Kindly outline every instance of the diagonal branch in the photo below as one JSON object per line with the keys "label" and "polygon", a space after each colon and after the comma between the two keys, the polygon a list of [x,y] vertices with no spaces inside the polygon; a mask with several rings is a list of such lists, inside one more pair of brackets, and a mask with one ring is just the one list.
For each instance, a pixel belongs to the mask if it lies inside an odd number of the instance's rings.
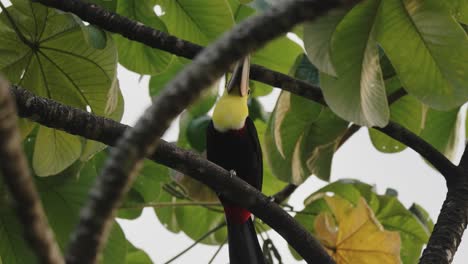
{"label": "diagonal branch", "polygon": [[[127,38],[144,44],[150,47],[162,50],[188,59],[192,59],[204,49],[205,47],[187,41],[150,27],[144,25],[136,21],[109,11],[97,5],[77,0],[36,0],[47,6],[56,8],[63,11],[73,13],[83,20],[95,25],[110,32],[117,33]],[[282,89],[304,97],[325,105],[325,102],[320,88],[282,73],[276,72],[259,65],[251,65],[250,79],[258,81],[276,87],[282,87]]]}
{"label": "diagonal branch", "polygon": [[[109,231],[115,211],[138,171],[143,158],[156,149],[159,139],[174,118],[199,96],[200,92],[208,87],[225,73],[233,63],[262,46],[269,41],[285,33],[298,23],[307,20],[311,20],[321,15],[342,3],[338,1],[299,0],[284,2],[260,15],[248,19],[238,25],[203,51],[169,83],[151,107],[147,109],[134,128],[127,130],[117,144],[117,148],[112,150],[101,174],[92,188],[89,200],[82,211],[79,224],[72,237],[67,259],[70,263],[95,263],[98,253],[102,247]],[[296,224],[297,229],[289,228],[285,230],[286,226],[296,223],[292,217],[262,195],[250,185],[245,189],[258,193],[257,200],[253,197],[234,197],[241,207],[247,208],[279,232],[297,251],[307,262],[330,263],[334,262],[317,240],[310,235],[304,228]],[[234,199],[233,195],[229,188],[219,189],[227,182],[219,180],[229,178],[224,169],[217,174],[216,181],[209,185],[229,199]],[[264,208],[277,209],[280,217],[272,221],[272,216],[262,214],[256,205],[263,204]],[[232,177],[232,184],[243,182],[238,178]],[[200,171],[207,169],[199,167]],[[190,161],[196,161],[195,157]]]}
{"label": "diagonal branch", "polygon": [[[158,147],[154,153],[150,155],[150,159],[194,178],[216,190],[227,193],[233,197],[243,198],[243,202],[256,209],[254,213],[258,216],[262,215],[264,219],[269,218],[270,225],[276,230],[283,230],[279,233],[291,232],[291,238],[296,233],[301,231],[298,223],[294,221],[277,205],[273,205],[270,199],[264,196],[245,182],[231,177],[229,172],[193,152],[179,148],[175,145],[160,139]],[[101,142],[114,147],[117,141],[130,127],[107,118],[96,116],[84,110],[64,105],[53,100],[37,96],[27,90],[14,86],[11,90],[15,97],[18,108],[18,112],[21,117],[28,118],[45,126],[65,131],[65,132]],[[297,231],[287,231],[290,229],[300,229]],[[307,245],[303,246],[308,249]]]}
{"label": "diagonal branch", "polygon": [[25,236],[41,263],[58,264],[64,263],[60,250],[49,227],[37,192],[34,185],[25,156],[22,149],[19,129],[17,125],[16,107],[9,91],[7,83],[0,76],[0,173],[14,200],[14,205],[18,216],[23,225]]}
{"label": "diagonal branch", "polygon": [[408,146],[418,153],[434,166],[442,175],[446,180],[448,185],[456,181],[459,174],[459,169],[449,160],[441,153],[430,144],[415,134],[405,128],[391,121],[386,127],[380,128],[374,127],[378,130]]}
{"label": "diagonal branch", "polygon": [[427,264],[436,263],[447,264],[451,263],[459,245],[460,245],[463,234],[468,224],[468,146],[466,146],[459,165],[457,168],[459,172],[452,176],[450,182],[448,182],[448,191],[446,199],[443,204],[435,226],[428,243],[424,251],[420,260],[420,264]]}

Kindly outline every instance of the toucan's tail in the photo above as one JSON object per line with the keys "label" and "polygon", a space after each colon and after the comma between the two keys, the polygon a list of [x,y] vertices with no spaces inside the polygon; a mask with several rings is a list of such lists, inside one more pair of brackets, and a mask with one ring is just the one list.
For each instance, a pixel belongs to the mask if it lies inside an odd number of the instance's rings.
{"label": "toucan's tail", "polygon": [[236,223],[236,221],[231,221],[227,220],[228,232],[229,254],[230,264],[264,264],[265,260],[260,246],[257,237],[252,220],[250,218],[243,223]]}

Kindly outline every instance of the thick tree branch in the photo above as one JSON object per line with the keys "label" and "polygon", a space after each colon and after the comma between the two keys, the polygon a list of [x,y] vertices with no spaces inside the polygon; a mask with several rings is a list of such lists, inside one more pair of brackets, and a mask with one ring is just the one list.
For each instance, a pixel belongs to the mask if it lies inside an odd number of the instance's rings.
{"label": "thick tree branch", "polygon": [[0,76],[0,173],[3,177],[5,183],[13,198],[13,202],[18,216],[23,225],[25,236],[36,255],[41,263],[60,264],[64,263],[60,250],[48,225],[47,220],[40,201],[40,198],[35,188],[32,177],[30,173],[27,161],[22,149],[19,129],[17,125],[16,107],[8,88],[8,85]]}
{"label": "thick tree branch", "polygon": [[466,146],[462,158],[455,174],[450,177],[450,182],[448,182],[448,192],[435,226],[427,245],[420,260],[420,264],[429,264],[436,263],[447,264],[451,263],[461,241],[464,232],[468,224],[468,146]]}
{"label": "thick tree branch", "polygon": [[[181,39],[158,30],[144,25],[138,22],[111,12],[104,9],[96,5],[76,0],[36,0],[47,6],[56,8],[63,11],[73,13],[83,20],[88,22],[108,31],[119,34],[127,38],[144,44],[150,47],[160,49],[185,58],[192,59],[205,48],[204,47]],[[280,87],[285,90],[312,100],[322,104],[325,104],[320,88],[282,73],[276,72],[259,65],[251,65],[250,79],[258,81],[276,87]]]}
{"label": "thick tree branch", "polygon": [[468,182],[466,178],[468,171],[465,171],[464,178],[459,184],[451,185],[450,184],[446,199],[444,202],[436,224],[426,247],[420,260],[420,264],[447,264],[451,263],[456,252],[468,223]]}
{"label": "thick tree branch", "polygon": [[[111,151],[109,159],[105,165],[102,173],[92,188],[89,201],[82,211],[79,224],[73,236],[67,260],[71,263],[95,263],[97,254],[102,247],[110,228],[115,211],[138,171],[143,158],[155,150],[160,137],[169,126],[171,121],[191,103],[196,99],[202,90],[208,87],[225,73],[233,63],[262,46],[267,42],[287,32],[297,23],[320,16],[332,8],[337,7],[342,1],[331,1],[300,0],[292,2],[284,2],[260,15],[248,19],[238,25],[203,51],[169,83],[151,107],[147,109],[134,128],[127,130],[117,143],[117,147]],[[328,263],[334,262],[317,240],[298,224],[296,229],[284,229],[285,226],[295,223],[294,219],[276,205],[263,196],[250,185],[246,189],[261,195],[256,197],[234,197],[229,188],[218,189],[226,182],[218,179],[229,178],[224,169],[214,174],[218,180],[208,184],[226,197],[235,200],[242,206],[248,209],[278,231],[307,262]],[[278,209],[279,217],[272,221],[271,215],[264,215],[256,205],[263,204],[263,208]],[[239,178],[233,177],[231,183],[242,182]],[[189,161],[197,161],[196,156]],[[207,169],[198,167],[200,171]],[[264,199],[255,200],[260,197]]]}

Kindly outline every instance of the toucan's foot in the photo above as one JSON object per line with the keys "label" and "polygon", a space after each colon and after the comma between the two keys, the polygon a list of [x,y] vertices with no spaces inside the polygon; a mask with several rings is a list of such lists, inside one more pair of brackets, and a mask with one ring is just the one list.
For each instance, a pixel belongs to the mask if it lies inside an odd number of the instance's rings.
{"label": "toucan's foot", "polygon": [[234,170],[231,170],[229,171],[231,179],[232,177],[236,177],[237,175],[236,171]]}

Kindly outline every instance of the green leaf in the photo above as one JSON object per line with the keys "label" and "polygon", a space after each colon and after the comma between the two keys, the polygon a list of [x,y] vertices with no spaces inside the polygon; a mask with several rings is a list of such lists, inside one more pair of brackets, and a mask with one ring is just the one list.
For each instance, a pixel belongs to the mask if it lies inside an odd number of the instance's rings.
{"label": "green leaf", "polygon": [[106,46],[107,41],[107,37],[106,32],[93,25],[89,25],[87,26],[83,26],[82,28],[84,35],[85,38],[89,45],[90,45],[96,49],[104,49]]}
{"label": "green leaf", "polygon": [[414,203],[413,204],[410,208],[410,212],[414,214],[422,224],[426,227],[428,232],[431,233],[432,233],[434,226],[434,224],[427,211],[418,204]]}
{"label": "green leaf", "polygon": [[399,232],[402,243],[401,251],[400,252],[403,263],[416,263],[420,256],[423,245],[428,241],[430,233],[414,215],[400,203],[397,198],[383,195],[379,197],[380,203],[380,207],[376,214],[377,219],[379,220],[386,230],[393,230]]}
{"label": "green leaf", "polygon": [[389,112],[384,83],[380,66],[378,49],[374,34],[374,26],[381,1],[367,0],[356,5],[341,21],[333,34],[331,44],[331,59],[338,77],[333,77],[326,74],[320,74],[320,80],[325,100],[331,109],[339,116],[354,123],[364,126],[375,126],[384,127],[389,121]]}
{"label": "green leaf", "polygon": [[332,76],[336,76],[336,72],[331,59],[331,42],[332,36],[335,31],[338,24],[343,18],[346,13],[344,10],[334,10],[310,23],[304,23],[304,47],[310,60],[320,71]]}
{"label": "green leaf", "polygon": [[[70,15],[61,13],[52,9],[48,9],[41,5],[22,0],[17,0],[8,8],[21,32],[33,45],[23,43],[17,36],[4,14],[0,15],[0,50],[5,52],[0,63],[0,70],[11,80],[32,91],[37,95],[47,97],[65,104],[83,109],[89,108],[93,113],[103,116],[111,116],[118,108],[120,91],[116,83],[117,52],[111,39],[106,40],[106,47],[102,49],[96,49],[87,43],[79,22]],[[38,175],[52,175],[61,171],[74,162],[81,154],[81,144],[77,138],[40,126],[36,146],[33,167]],[[39,162],[39,158],[47,162]]]}
{"label": "green leaf", "polygon": [[267,128],[267,124],[262,120],[258,119],[254,121],[256,127],[259,139],[263,154],[263,176],[262,193],[268,196],[272,196],[284,188],[288,184],[285,182],[280,180],[274,176],[271,170],[266,158],[267,153],[266,152],[266,148],[265,133]]}
{"label": "green leaf", "polygon": [[[423,105],[414,97],[408,95],[401,98],[391,105],[390,110],[390,119],[395,122],[408,129],[417,135],[419,135],[422,129],[424,109]],[[385,153],[394,153],[402,151],[407,147],[398,141],[388,136],[377,130],[371,128],[368,130],[373,145],[378,150]]]}
{"label": "green leaf", "polygon": [[[142,74],[147,74],[152,75],[164,71],[170,63],[173,56],[166,52],[149,47],[141,43],[127,39],[118,34],[114,34],[113,36],[116,41],[119,54],[119,61],[123,66],[132,71]],[[155,13],[153,9],[157,2],[156,0],[140,0],[138,1],[118,1],[117,10],[119,14],[138,21],[147,26],[152,27],[163,32],[167,32],[167,29],[164,23]]]}
{"label": "green leaf", "polygon": [[206,131],[208,126],[211,121],[211,117],[207,115],[202,115],[202,116],[192,119],[189,124],[186,131],[186,134],[189,144],[199,152],[202,153],[206,148]]}
{"label": "green leaf", "polygon": [[80,157],[81,151],[81,142],[79,138],[65,132],[45,127],[40,127],[37,137],[36,142],[32,165],[36,174],[39,176],[46,176],[55,175],[71,165]]}
{"label": "green leaf", "polygon": [[153,263],[150,257],[142,250],[135,247],[129,242],[127,246],[127,253],[125,263],[128,264],[148,264]]}
{"label": "green leaf", "polygon": [[458,21],[467,25],[468,25],[468,1],[466,0],[450,0],[444,2],[449,6],[451,13]]}
{"label": "green leaf", "polygon": [[229,3],[225,0],[220,1],[204,0],[157,0],[156,2],[160,5],[164,13],[161,17],[167,26],[169,33],[183,39],[202,45],[206,45],[219,36],[234,25],[233,11],[231,9]]}
{"label": "green leaf", "polygon": [[[269,114],[271,113],[266,112],[262,104],[257,98],[251,97],[248,101],[249,115],[254,121],[257,119],[262,120],[260,121],[266,122],[269,118]],[[258,133],[260,137],[260,135],[262,133]]]}
{"label": "green leaf", "polygon": [[388,0],[382,2],[377,29],[377,39],[397,72],[403,86],[411,94],[429,106],[439,110],[449,110],[466,102],[468,98],[468,90],[466,86],[468,82],[468,37],[461,27],[450,14],[443,1],[433,0]]}
{"label": "green leaf", "polygon": [[457,140],[459,137],[461,121],[461,116],[458,110],[460,109],[455,109],[447,112],[437,111],[438,110],[428,109],[425,120],[425,124],[420,136],[429,143],[451,160],[455,159],[456,152]]}
{"label": "green leaf", "polygon": [[309,60],[307,56],[308,55],[302,54],[297,59],[295,64],[293,68],[293,72],[295,72],[295,77],[299,79],[307,82],[313,85],[319,86],[319,74],[318,70]]}
{"label": "green leaf", "polygon": [[314,174],[321,179],[328,180],[330,175],[331,161],[339,139],[347,126],[347,122],[343,121],[327,109],[323,109],[321,105],[311,101],[284,91],[278,99],[275,109],[270,118],[265,139],[265,151],[268,162],[273,174],[281,180],[298,184],[304,181],[310,174]]}

